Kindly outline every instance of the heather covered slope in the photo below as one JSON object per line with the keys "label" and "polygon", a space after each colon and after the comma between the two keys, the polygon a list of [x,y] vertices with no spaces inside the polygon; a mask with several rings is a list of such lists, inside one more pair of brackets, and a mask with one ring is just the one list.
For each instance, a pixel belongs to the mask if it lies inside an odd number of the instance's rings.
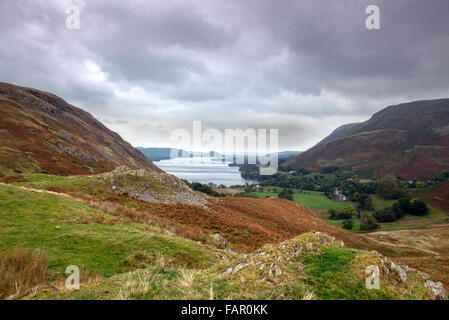
{"label": "heather covered slope", "polygon": [[[434,298],[429,289],[427,276],[418,271],[397,266],[384,256],[372,251],[357,250],[345,247],[339,238],[308,230],[320,227],[318,219],[298,233],[303,235],[275,244],[261,244],[249,254],[240,254],[224,249],[212,241],[196,242],[166,231],[166,224],[159,220],[151,218],[151,212],[128,210],[59,193],[10,185],[0,185],[0,272],[0,298],[24,299],[430,299]],[[369,290],[365,287],[366,267],[377,264],[381,273],[381,286],[379,290]],[[65,288],[66,268],[70,264],[80,268],[80,290],[69,291]],[[24,266],[31,265],[35,271],[34,277],[29,277]],[[248,217],[255,224],[259,223],[257,216]],[[232,233],[225,235],[230,239],[234,237]],[[298,217],[307,214],[299,212]]]}
{"label": "heather covered slope", "polygon": [[392,174],[406,178],[432,178],[449,169],[449,99],[441,99],[412,102],[388,107],[373,115],[371,119],[352,128],[345,133],[316,146],[285,164],[294,168],[307,168],[315,170],[319,170],[327,166],[334,166],[363,175],[380,177],[386,174]]}
{"label": "heather covered slope", "polygon": [[418,198],[425,200],[425,202],[449,214],[449,181],[447,181],[442,183],[435,185],[429,187],[416,189],[412,191],[412,196]]}
{"label": "heather covered slope", "polygon": [[[164,195],[164,185],[152,177],[127,175],[104,174],[86,177],[66,177],[37,174],[26,174],[19,181],[8,184],[17,192],[23,190],[34,190],[46,193],[50,192],[59,194],[65,198],[71,197],[87,203],[93,208],[97,208],[115,216],[120,216],[145,228],[156,225],[164,229],[168,234],[173,233],[185,238],[208,244],[213,234],[219,234],[227,239],[227,244],[234,251],[241,253],[250,253],[266,244],[276,244],[312,231],[318,231],[343,241],[346,247],[362,250],[375,250],[397,261],[426,272],[448,286],[448,279],[445,275],[447,268],[447,260],[445,256],[411,242],[401,245],[366,235],[353,233],[337,227],[322,220],[312,214],[308,209],[293,202],[282,199],[257,199],[240,197],[206,198],[208,202],[207,206],[202,206],[178,203],[148,202],[129,195],[120,191],[122,186],[132,187],[139,193],[141,181],[147,181],[150,190],[156,190]],[[96,218],[87,216],[78,222],[91,224],[97,222]],[[436,239],[435,243],[442,243],[447,237],[442,235],[441,241]],[[15,204],[5,200],[15,210]]]}
{"label": "heather covered slope", "polygon": [[97,173],[110,171],[122,164],[135,169],[145,168],[151,170],[159,170],[146,157],[124,140],[116,133],[110,130],[88,113],[67,103],[62,99],[52,94],[34,89],[21,87],[0,82],[0,172],[6,173],[17,172],[40,172],[64,175]]}
{"label": "heather covered slope", "polygon": [[350,130],[356,126],[360,124],[361,123],[349,123],[351,124],[346,124],[341,126],[336,129],[329,135],[318,143],[315,145],[318,146],[322,145],[343,135]]}

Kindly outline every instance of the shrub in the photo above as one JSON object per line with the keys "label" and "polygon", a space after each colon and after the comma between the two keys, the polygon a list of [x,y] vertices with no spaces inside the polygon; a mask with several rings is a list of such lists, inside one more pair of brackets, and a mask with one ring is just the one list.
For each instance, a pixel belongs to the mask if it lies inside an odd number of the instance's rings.
{"label": "shrub", "polygon": [[393,204],[392,208],[394,212],[397,219],[399,219],[403,217],[404,215],[410,211],[410,200],[407,198],[402,198]]}
{"label": "shrub", "polygon": [[23,182],[27,182],[27,180],[24,176],[20,174],[15,174],[17,175],[5,175],[7,176],[0,175],[1,181],[2,182],[9,184],[12,183]]}
{"label": "shrub", "polygon": [[377,210],[374,214],[374,218],[379,222],[393,222],[397,220],[397,218],[393,208],[389,207],[391,208],[386,208],[382,210],[378,211]]}
{"label": "shrub", "polygon": [[326,174],[330,174],[334,173],[339,170],[339,167],[335,166],[330,166],[332,167],[326,167],[322,169],[322,173]]}
{"label": "shrub", "polygon": [[334,209],[330,209],[329,212],[329,219],[332,220],[338,220],[338,214],[336,210]]}
{"label": "shrub", "polygon": [[256,195],[254,195],[250,193],[243,192],[239,192],[239,193],[234,194],[234,197],[245,197],[254,198],[258,198],[258,196]]}
{"label": "shrub", "polygon": [[425,215],[427,214],[429,209],[424,201],[418,199],[411,202],[410,206],[409,213],[416,216],[420,216]]}
{"label": "shrub", "polygon": [[204,184],[197,182],[190,182],[184,179],[183,178],[183,182],[187,184],[192,190],[201,192],[214,197],[219,197],[223,195],[219,193],[214,190],[211,186],[211,185]]}
{"label": "shrub", "polygon": [[281,191],[283,192],[279,193],[278,197],[282,199],[286,199],[292,201],[293,201],[293,196],[290,192],[286,191]]}
{"label": "shrub", "polygon": [[353,217],[354,213],[354,211],[352,207],[349,207],[342,211],[338,211],[334,209],[329,210],[329,219],[334,220],[345,220],[350,219]]}
{"label": "shrub", "polygon": [[365,214],[363,216],[362,214],[361,221],[360,230],[367,231],[371,231],[375,230],[379,228],[379,226],[375,219]]}
{"label": "shrub", "polygon": [[43,284],[47,281],[49,276],[48,265],[48,259],[47,255],[40,251],[35,251],[28,249],[14,249],[0,254],[0,299],[9,297],[11,295],[15,295],[19,296],[27,293],[28,290],[38,285]]}
{"label": "shrub", "polygon": [[348,230],[352,230],[354,226],[354,223],[352,219],[347,219],[343,221],[343,225],[342,223],[344,229]]}

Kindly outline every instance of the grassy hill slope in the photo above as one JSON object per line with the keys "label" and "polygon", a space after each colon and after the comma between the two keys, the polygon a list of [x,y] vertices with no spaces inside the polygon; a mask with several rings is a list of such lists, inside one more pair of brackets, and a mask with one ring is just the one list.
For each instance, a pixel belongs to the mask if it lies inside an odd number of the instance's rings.
{"label": "grassy hill slope", "polygon": [[[18,279],[18,273],[37,261],[44,261],[35,267],[42,276],[38,282],[25,278],[19,293],[26,294],[26,298],[75,299],[127,299],[254,299],[427,299],[432,297],[423,284],[426,280],[419,272],[407,269],[407,281],[403,281],[399,272],[385,258],[370,250],[376,250],[395,259],[413,257],[421,261],[420,257],[427,257],[428,267],[432,269],[432,257],[428,250],[405,245],[399,246],[363,235],[351,233],[326,223],[295,203],[280,199],[220,198],[207,198],[210,204],[206,207],[148,202],[105,188],[103,175],[88,177],[63,177],[29,173],[22,181],[0,186],[0,265],[3,283],[3,297],[16,293],[11,279]],[[366,290],[364,283],[366,265],[377,264],[382,271],[383,286],[379,291]],[[82,287],[80,291],[68,291],[64,289],[65,267],[76,264],[82,271]],[[216,232],[225,237],[233,252],[210,237]],[[439,269],[431,273],[438,279]],[[16,263],[25,268],[11,268]]]}
{"label": "grassy hill slope", "polygon": [[[166,234],[158,227],[136,223],[125,217],[112,214],[93,208],[87,203],[68,196],[20,189],[16,187],[0,185],[0,210],[2,265],[4,269],[8,266],[4,261],[5,252],[17,252],[25,248],[37,250],[46,257],[47,265],[46,276],[33,288],[22,287],[22,295],[30,299],[235,299],[431,299],[430,293],[424,285],[420,273],[410,272],[406,282],[401,281],[399,275],[390,270],[382,276],[383,282],[380,290],[367,290],[364,285],[366,267],[373,264],[383,266],[382,257],[375,253],[346,248],[334,238],[321,233],[307,233],[277,245],[266,245],[252,254],[235,254],[173,235]],[[64,286],[65,268],[69,265],[79,266],[81,273],[81,291],[69,291]],[[8,286],[2,269],[2,297],[16,292],[12,285]]]}
{"label": "grassy hill slope", "polygon": [[88,113],[67,103],[62,99],[52,94],[34,89],[21,87],[0,82],[0,173],[6,174],[13,172],[40,172],[64,175],[75,174],[89,174],[110,171],[121,165],[125,165],[131,168],[142,168],[159,171],[145,156],[125,141],[116,133],[110,130]]}

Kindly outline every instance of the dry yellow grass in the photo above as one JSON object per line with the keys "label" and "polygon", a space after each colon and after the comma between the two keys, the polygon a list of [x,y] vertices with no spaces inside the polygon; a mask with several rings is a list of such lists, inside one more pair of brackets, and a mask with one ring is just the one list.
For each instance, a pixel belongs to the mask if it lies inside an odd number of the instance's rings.
{"label": "dry yellow grass", "polygon": [[[390,257],[395,259],[400,263],[406,264],[410,266],[426,272],[433,276],[442,282],[449,289],[449,227],[446,223],[441,225],[437,225],[433,228],[409,230],[382,231],[365,235],[371,239],[379,241],[385,246],[394,249]],[[406,254],[408,248],[413,248],[413,252]]]}
{"label": "dry yellow grass", "polygon": [[31,289],[39,285],[45,284],[49,277],[48,264],[48,258],[46,254],[40,251],[35,251],[28,249],[14,249],[9,251],[5,252],[0,255],[0,299],[4,299],[13,295],[15,296],[19,296],[26,293]]}

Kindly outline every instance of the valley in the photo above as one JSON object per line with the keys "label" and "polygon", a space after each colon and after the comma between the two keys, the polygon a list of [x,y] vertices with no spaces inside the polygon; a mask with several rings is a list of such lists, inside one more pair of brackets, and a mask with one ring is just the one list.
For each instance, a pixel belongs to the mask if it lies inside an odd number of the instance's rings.
{"label": "valley", "polygon": [[[210,210],[227,210],[225,214],[232,222],[237,214],[242,220],[236,224],[257,236],[257,231],[266,233],[257,243],[243,242],[233,229],[229,229],[221,224],[214,229],[228,238],[233,251],[223,250],[223,243],[215,242],[209,237],[189,241],[187,233],[174,234],[163,231],[175,224],[171,217],[163,218],[156,213],[130,209],[130,203],[113,206],[112,201],[95,203],[81,194],[83,183],[73,177],[63,183],[79,191],[70,197],[52,192],[37,192],[29,186],[44,188],[48,180],[39,179],[38,183],[28,182],[26,188],[15,185],[0,185],[0,223],[3,235],[0,244],[3,253],[19,246],[43,255],[48,269],[42,276],[41,282],[30,287],[27,281],[15,296],[28,299],[252,299],[318,299],[336,298],[349,299],[407,298],[421,299],[430,297],[428,291],[420,284],[419,275],[411,273],[406,283],[406,290],[399,288],[393,272],[385,276],[385,285],[381,291],[361,290],[363,266],[371,263],[380,257],[358,248],[376,249],[389,254],[401,252],[400,256],[413,255],[414,259],[431,257],[428,249],[393,246],[380,240],[372,240],[368,237],[354,235],[322,222],[305,211],[301,214],[285,200],[263,200],[270,211],[275,207],[283,208],[279,222],[270,222],[271,232],[267,234],[269,225],[264,224],[262,214],[253,215],[249,207],[258,205],[257,200],[241,199],[238,204],[234,202],[215,204]],[[81,290],[73,291],[65,289],[62,279],[66,264],[77,264],[81,270]],[[321,269],[316,255],[321,252],[332,261],[328,271]],[[305,219],[293,227],[282,226],[281,221],[288,218],[284,212],[290,212],[290,219]],[[290,256],[291,248],[308,247],[307,251]],[[353,249],[344,247],[334,238],[341,239]],[[188,219],[183,219],[178,222],[188,226]],[[15,290],[0,292],[4,297]],[[199,225],[207,231],[209,223]],[[2,282],[3,291],[9,285]],[[343,287],[345,291],[333,291]],[[430,267],[430,274],[436,273]],[[335,274],[335,270],[345,271]]]}
{"label": "valley", "polygon": [[[297,163],[314,152],[280,152],[280,168],[273,176],[259,177],[256,165],[238,165],[214,159],[178,158],[153,163],[140,152],[89,114],[54,95],[33,89],[0,83],[0,100],[2,115],[0,122],[0,138],[4,145],[0,155],[0,299],[288,299],[301,300],[320,299],[446,299],[449,285],[447,190],[449,176],[444,165],[435,168],[439,170],[433,177],[407,178],[390,174],[381,177],[360,175],[356,171],[337,166],[297,167]],[[317,148],[325,148],[367,122],[346,126],[318,144]],[[366,287],[366,269],[374,266],[379,270],[383,285],[375,291]],[[72,290],[65,285],[67,266],[76,266],[80,272],[80,290]],[[166,149],[156,150],[158,158],[166,156]]]}

